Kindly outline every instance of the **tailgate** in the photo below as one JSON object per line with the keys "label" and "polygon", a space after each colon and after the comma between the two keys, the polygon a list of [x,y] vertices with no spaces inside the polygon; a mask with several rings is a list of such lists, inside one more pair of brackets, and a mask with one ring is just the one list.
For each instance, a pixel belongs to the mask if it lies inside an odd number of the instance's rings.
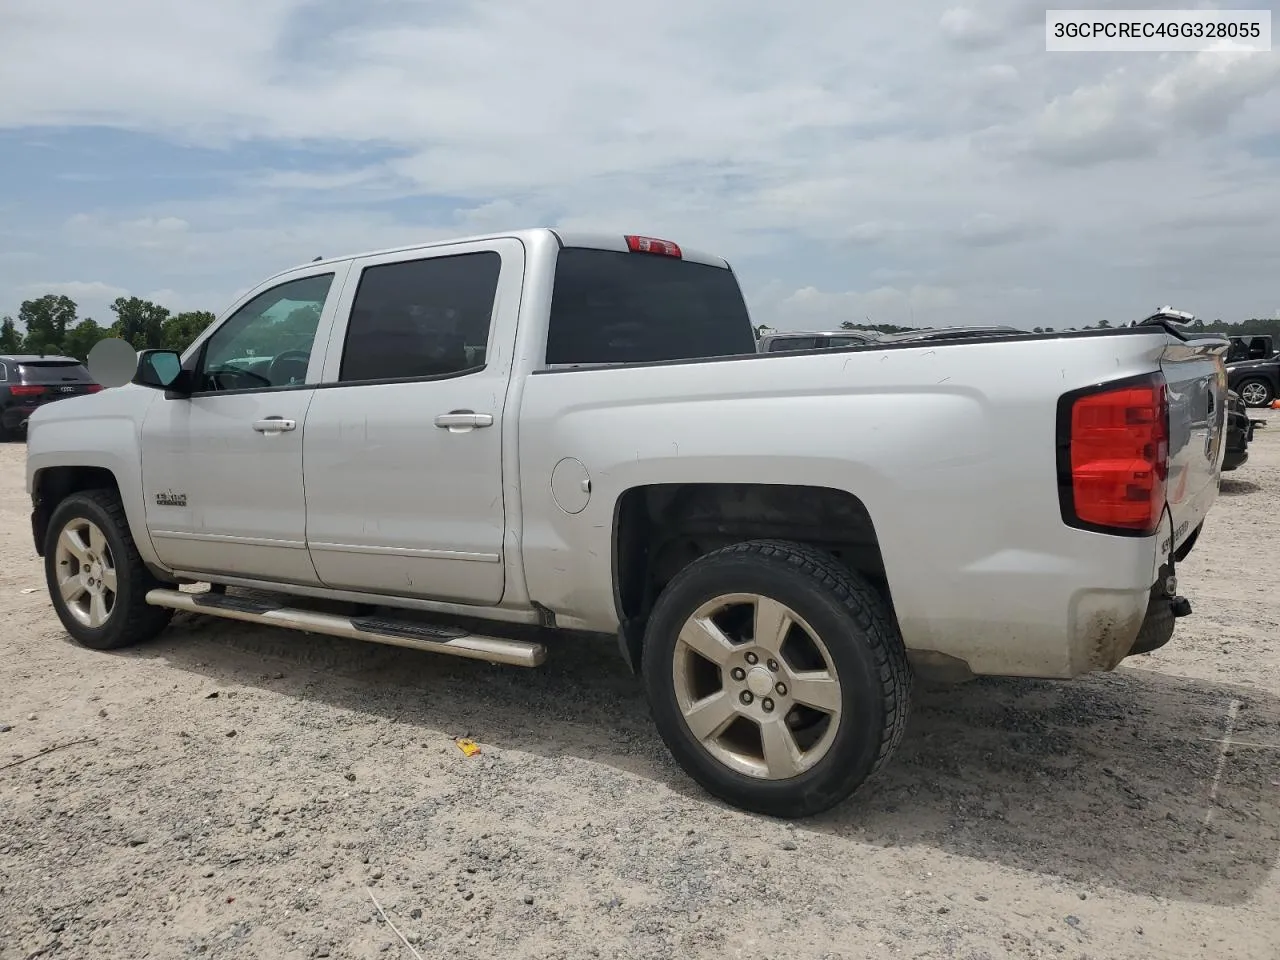
{"label": "tailgate", "polygon": [[1171,340],[1161,360],[1161,368],[1167,382],[1169,405],[1169,446],[1168,503],[1172,519],[1174,548],[1180,547],[1200,525],[1217,496],[1227,412],[1227,380],[1224,362],[1229,343],[1223,338],[1212,337],[1192,340]]}

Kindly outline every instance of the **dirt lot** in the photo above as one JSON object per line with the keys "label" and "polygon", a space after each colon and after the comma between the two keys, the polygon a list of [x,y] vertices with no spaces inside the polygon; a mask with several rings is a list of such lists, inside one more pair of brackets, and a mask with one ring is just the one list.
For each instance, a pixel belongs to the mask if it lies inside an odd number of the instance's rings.
{"label": "dirt lot", "polygon": [[[62,749],[0,770],[0,958],[413,957],[376,911],[371,892],[422,957],[873,957],[1273,958],[1280,954],[1280,515],[1280,416],[1272,415],[1244,467],[1228,476],[1204,537],[1178,573],[1196,609],[1164,650],[1082,683],[991,681],[921,690],[902,750],[884,776],[835,813],[792,826],[743,814],[708,800],[677,771],[651,728],[639,689],[611,649],[564,641],[543,670],[532,672],[182,617],[158,643],[113,655],[71,646],[49,608],[30,541],[21,444],[0,449],[0,767],[56,745]],[[474,737],[483,753],[464,757],[454,737]]]}

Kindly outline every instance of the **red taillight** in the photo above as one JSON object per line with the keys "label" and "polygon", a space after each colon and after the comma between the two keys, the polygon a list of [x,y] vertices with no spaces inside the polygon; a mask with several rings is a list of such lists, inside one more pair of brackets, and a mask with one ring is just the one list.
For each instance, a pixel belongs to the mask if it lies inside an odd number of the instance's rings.
{"label": "red taillight", "polygon": [[627,235],[625,238],[630,252],[649,253],[677,258],[681,258],[682,254],[679,246],[672,242],[654,238],[632,235]]}
{"label": "red taillight", "polygon": [[35,385],[15,385],[10,388],[11,395],[19,397],[31,397],[43,395],[46,391],[46,387]]}
{"label": "red taillight", "polygon": [[1106,532],[1151,535],[1159,526],[1166,501],[1169,451],[1167,387],[1162,377],[1110,386],[1064,397],[1060,429],[1060,491],[1064,518],[1070,525]]}
{"label": "red taillight", "polygon": [[98,392],[102,390],[102,385],[94,383],[85,385],[84,392],[89,393],[94,393]]}

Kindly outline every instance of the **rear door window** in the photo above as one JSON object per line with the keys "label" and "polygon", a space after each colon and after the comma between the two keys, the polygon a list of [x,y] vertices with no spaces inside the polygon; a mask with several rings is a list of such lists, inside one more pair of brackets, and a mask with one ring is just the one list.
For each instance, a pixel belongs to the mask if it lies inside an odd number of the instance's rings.
{"label": "rear door window", "polygon": [[756,340],[743,297],[733,274],[729,269],[660,255],[567,247],[558,254],[550,316],[546,355],[547,365],[613,364],[684,360],[756,353]]}
{"label": "rear door window", "polygon": [[415,379],[451,376],[485,367],[487,344],[501,267],[501,255],[493,250],[371,266],[364,270],[352,306],[339,378],[343,382]]}

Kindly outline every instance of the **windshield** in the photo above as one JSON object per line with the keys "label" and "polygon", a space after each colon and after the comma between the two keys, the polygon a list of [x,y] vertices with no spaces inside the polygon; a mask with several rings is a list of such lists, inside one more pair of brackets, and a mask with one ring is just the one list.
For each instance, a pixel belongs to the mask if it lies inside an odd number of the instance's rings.
{"label": "windshield", "polygon": [[569,247],[559,252],[550,315],[546,360],[549,365],[633,363],[702,358],[755,353],[757,344],[744,301],[733,273],[727,269],[659,255]]}

